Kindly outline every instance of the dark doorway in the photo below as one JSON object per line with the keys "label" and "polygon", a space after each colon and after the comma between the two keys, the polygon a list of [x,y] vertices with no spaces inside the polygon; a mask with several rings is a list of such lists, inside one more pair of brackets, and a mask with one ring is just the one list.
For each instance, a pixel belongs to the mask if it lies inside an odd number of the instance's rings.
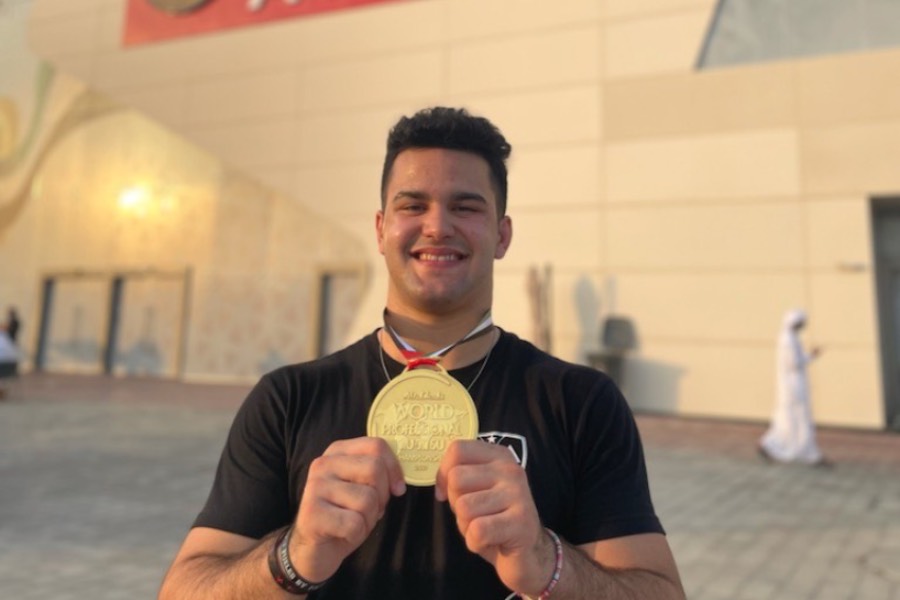
{"label": "dark doorway", "polygon": [[877,291],[883,387],[885,406],[886,426],[891,429],[900,431],[900,197],[875,199],[872,204],[872,216],[874,239],[875,271]]}

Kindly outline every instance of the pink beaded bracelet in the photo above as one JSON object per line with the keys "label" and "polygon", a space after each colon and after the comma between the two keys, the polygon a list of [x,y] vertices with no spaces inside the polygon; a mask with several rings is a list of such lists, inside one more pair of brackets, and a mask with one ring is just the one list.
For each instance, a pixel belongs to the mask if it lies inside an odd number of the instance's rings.
{"label": "pink beaded bracelet", "polygon": [[550,580],[547,586],[542,593],[538,596],[538,600],[547,600],[550,596],[553,590],[559,582],[563,565],[563,549],[561,541],[557,534],[548,528],[544,528],[550,536],[554,543],[556,553],[554,570]]}
{"label": "pink beaded bracelet", "polygon": [[[536,600],[547,600],[550,596],[553,590],[559,582],[563,565],[563,547],[560,539],[557,534],[548,528],[544,528],[554,542],[555,550],[555,566],[549,582],[545,589],[539,595]],[[519,593],[518,597],[532,600],[527,596]]]}

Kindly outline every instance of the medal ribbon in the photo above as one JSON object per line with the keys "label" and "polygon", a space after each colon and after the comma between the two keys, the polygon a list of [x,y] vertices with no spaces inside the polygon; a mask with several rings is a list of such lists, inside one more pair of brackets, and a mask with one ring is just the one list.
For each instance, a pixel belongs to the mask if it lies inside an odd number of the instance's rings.
{"label": "medal ribbon", "polygon": [[407,361],[407,368],[411,370],[423,365],[437,365],[441,358],[455,347],[484,335],[490,332],[493,325],[490,309],[486,312],[480,321],[471,331],[458,341],[428,354],[424,354],[418,351],[402,338],[387,322],[388,311],[385,307],[383,314],[385,329],[401,353]]}

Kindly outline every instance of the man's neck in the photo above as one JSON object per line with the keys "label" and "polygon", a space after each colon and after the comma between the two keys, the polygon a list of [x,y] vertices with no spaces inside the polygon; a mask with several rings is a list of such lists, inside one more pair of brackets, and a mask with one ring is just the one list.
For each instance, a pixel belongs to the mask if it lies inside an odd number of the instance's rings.
{"label": "man's neck", "polygon": [[[387,316],[387,325],[408,344],[417,351],[425,355],[460,341],[476,327],[485,315],[486,310],[468,312],[460,315],[446,316],[398,314],[389,310]],[[459,368],[475,362],[484,356],[496,340],[496,335],[491,327],[491,332],[456,346],[441,358],[441,365],[448,369]],[[380,337],[383,346],[388,355],[400,362],[407,362],[389,334],[384,333]]]}

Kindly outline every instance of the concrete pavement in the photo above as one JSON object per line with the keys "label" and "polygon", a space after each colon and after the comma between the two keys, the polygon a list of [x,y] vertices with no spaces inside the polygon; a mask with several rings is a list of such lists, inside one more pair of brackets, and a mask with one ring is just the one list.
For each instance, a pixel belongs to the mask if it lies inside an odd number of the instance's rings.
{"label": "concrete pavement", "polygon": [[[154,598],[164,572],[207,493],[226,430],[248,386],[212,386],[143,379],[113,379],[93,376],[27,375],[17,380],[8,398],[0,403],[0,599],[125,599]],[[820,444],[836,465],[831,469],[767,465],[755,455],[755,442],[763,426],[638,415],[647,453],[653,494],[691,600],[900,600],[900,435],[821,429]]]}

